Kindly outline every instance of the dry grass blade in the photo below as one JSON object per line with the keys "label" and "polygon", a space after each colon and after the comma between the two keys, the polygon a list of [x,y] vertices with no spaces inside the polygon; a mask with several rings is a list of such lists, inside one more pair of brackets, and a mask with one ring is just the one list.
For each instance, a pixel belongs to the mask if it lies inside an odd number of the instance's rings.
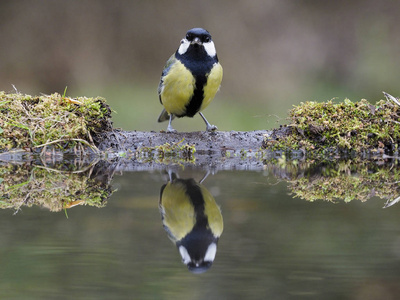
{"label": "dry grass blade", "polygon": [[392,101],[393,102],[399,106],[400,106],[400,101],[399,103],[398,99],[391,95],[383,91],[384,96],[385,96],[388,101]]}

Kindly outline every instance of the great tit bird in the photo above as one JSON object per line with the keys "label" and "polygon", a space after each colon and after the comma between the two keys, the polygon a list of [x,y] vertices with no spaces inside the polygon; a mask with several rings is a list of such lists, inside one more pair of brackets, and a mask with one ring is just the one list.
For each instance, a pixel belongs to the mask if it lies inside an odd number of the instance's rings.
{"label": "great tit bird", "polygon": [[198,112],[206,124],[206,131],[212,131],[217,129],[217,127],[209,123],[201,112],[208,106],[219,89],[222,80],[223,70],[218,60],[215,47],[210,34],[207,30],[200,28],[193,28],[188,31],[185,37],[181,41],[179,48],[169,59],[166,64],[162,73],[158,89],[159,99],[164,108],[159,117],[157,122],[169,121],[167,132],[176,132],[171,123],[174,117],[192,117]]}
{"label": "great tit bird", "polygon": [[170,173],[170,178],[167,184],[163,185],[160,192],[160,197],[159,206],[164,228],[172,242],[177,246],[183,262],[192,273],[202,273],[208,270],[214,261],[217,249],[217,244],[223,230],[223,219],[220,210],[211,194],[201,183],[197,183],[194,179],[178,179],[175,173]]}

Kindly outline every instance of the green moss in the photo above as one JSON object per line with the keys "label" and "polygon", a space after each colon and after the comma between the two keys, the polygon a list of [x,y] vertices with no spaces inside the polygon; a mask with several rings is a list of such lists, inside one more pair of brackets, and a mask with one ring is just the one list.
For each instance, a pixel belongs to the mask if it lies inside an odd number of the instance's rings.
{"label": "green moss", "polygon": [[359,152],[366,150],[371,150],[384,153],[397,151],[400,140],[400,107],[386,100],[381,100],[374,105],[365,100],[354,102],[347,99],[340,103],[335,103],[331,100],[323,103],[311,102],[306,102],[294,107],[289,114],[291,122],[288,126],[290,130],[289,134],[276,139],[266,139],[264,145],[270,149],[289,149],[311,151],[323,153],[327,150],[343,151],[348,152],[354,151]]}
{"label": "green moss", "polygon": [[152,147],[142,147],[137,150],[135,154],[136,158],[142,161],[154,161],[160,163],[168,164],[171,163],[190,162],[195,163],[195,158],[194,154],[196,151],[195,146],[187,144],[188,143],[183,144],[184,138],[180,141],[172,144],[166,143],[165,144]]}
{"label": "green moss", "polygon": [[51,95],[35,96],[20,94],[10,94],[0,91],[0,152],[9,151],[15,149],[36,149],[51,145],[61,150],[72,149],[78,142],[95,150],[95,144],[93,138],[97,133],[112,128],[111,117],[111,111],[103,98],[93,98],[79,97],[74,99],[55,93]]}

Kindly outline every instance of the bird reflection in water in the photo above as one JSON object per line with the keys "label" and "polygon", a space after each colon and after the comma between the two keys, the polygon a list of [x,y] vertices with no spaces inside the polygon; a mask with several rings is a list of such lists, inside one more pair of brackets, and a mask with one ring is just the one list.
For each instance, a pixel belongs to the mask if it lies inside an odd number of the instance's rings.
{"label": "bird reflection in water", "polygon": [[217,249],[217,244],[223,230],[223,220],[220,209],[211,194],[202,184],[208,174],[208,172],[198,184],[193,178],[187,179],[179,179],[175,173],[169,171],[169,179],[167,183],[161,187],[159,206],[164,228],[168,234],[169,238],[174,242],[178,249],[184,263],[192,273],[202,273],[208,270],[214,261]]}

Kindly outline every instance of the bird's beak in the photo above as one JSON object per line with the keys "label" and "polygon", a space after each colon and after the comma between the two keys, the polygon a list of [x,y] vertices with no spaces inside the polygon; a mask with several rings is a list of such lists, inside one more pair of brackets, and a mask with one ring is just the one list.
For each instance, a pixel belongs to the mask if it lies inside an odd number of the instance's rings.
{"label": "bird's beak", "polygon": [[192,44],[201,45],[202,44],[200,39],[197,37],[195,38],[194,39],[191,43]]}

